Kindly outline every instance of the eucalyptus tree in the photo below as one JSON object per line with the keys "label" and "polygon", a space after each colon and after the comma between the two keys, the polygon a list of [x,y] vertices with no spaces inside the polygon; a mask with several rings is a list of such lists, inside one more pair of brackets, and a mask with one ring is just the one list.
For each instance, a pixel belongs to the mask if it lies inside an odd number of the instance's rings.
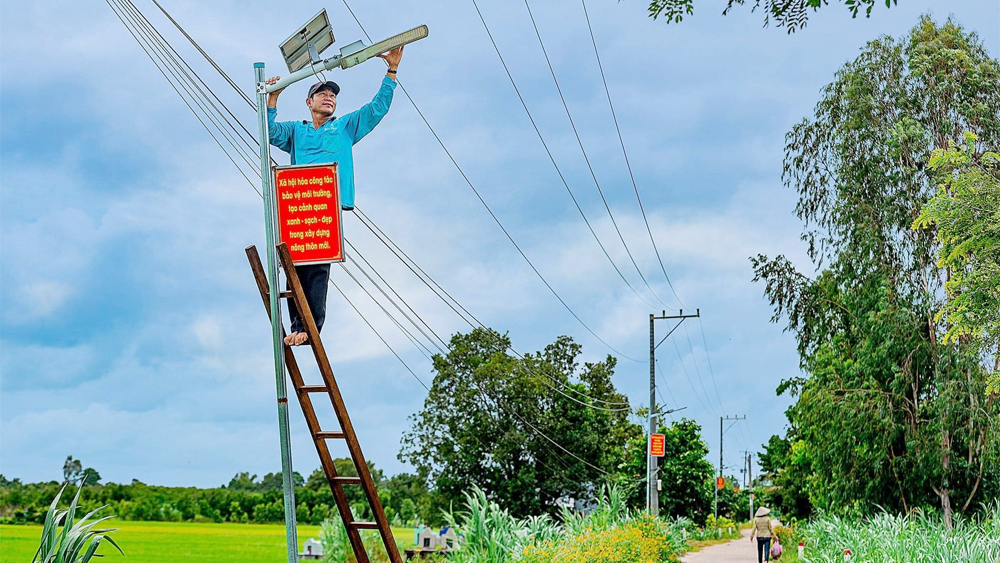
{"label": "eucalyptus tree", "polygon": [[983,398],[987,371],[977,348],[942,338],[948,327],[935,317],[942,304],[945,272],[937,266],[935,230],[910,228],[937,186],[928,164],[933,151],[960,142],[965,130],[994,147],[1000,133],[1000,64],[989,57],[978,38],[950,19],[940,26],[925,16],[903,40],[882,37],[867,44],[856,59],[844,65],[825,89],[812,117],[799,123],[786,135],[785,183],[799,192],[796,214],[804,223],[803,235],[815,272],[800,273],[785,256],[751,258],[756,280],[763,281],[777,322],[784,318],[797,340],[803,375],[783,382],[779,389],[798,398],[789,411],[789,440],[801,447],[797,460],[808,460],[811,475],[804,485],[812,504],[829,510],[870,510],[874,504],[897,510],[938,506],[950,524],[953,509],[968,510],[1000,494],[998,404]]}
{"label": "eucalyptus tree", "polygon": [[[829,4],[829,0],[728,0],[722,14],[726,15],[735,6],[742,6],[752,4],[752,11],[762,8],[765,26],[773,24],[777,27],[785,27],[790,34],[807,25],[810,11],[814,12]],[[694,0],[651,0],[648,10],[651,17],[655,19],[662,17],[668,22],[681,22],[685,16],[694,15]],[[840,0],[855,18],[863,12],[869,18],[873,10],[882,0]],[[897,4],[897,0],[883,0],[887,7]]]}
{"label": "eucalyptus tree", "polygon": [[949,298],[937,314],[936,321],[947,320],[946,339],[982,344],[984,353],[993,355],[992,381],[988,392],[1000,395],[1000,154],[983,146],[974,133],[966,133],[963,144],[935,150],[930,162],[931,168],[937,172],[940,183],[938,191],[924,207],[920,216],[914,224],[914,228],[935,227],[938,243],[938,265],[948,270],[945,287]]}

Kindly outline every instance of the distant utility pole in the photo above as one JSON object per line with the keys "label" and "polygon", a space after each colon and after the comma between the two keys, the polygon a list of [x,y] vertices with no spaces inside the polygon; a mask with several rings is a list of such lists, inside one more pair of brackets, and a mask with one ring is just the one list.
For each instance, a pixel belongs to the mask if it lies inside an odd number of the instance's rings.
{"label": "distant utility pole", "polygon": [[[653,455],[650,447],[652,434],[656,434],[656,411],[655,349],[667,339],[680,325],[687,318],[700,317],[700,309],[696,309],[696,314],[685,315],[681,309],[678,315],[666,315],[666,310],[662,311],[662,315],[658,317],[653,314],[649,314],[650,340],[650,397],[649,420],[649,434],[647,438],[647,511],[654,516],[658,516],[658,491],[656,475],[657,471],[657,459]],[[661,339],[659,343],[655,343],[654,328],[654,320],[678,319],[677,324]]]}
{"label": "distant utility pole", "polygon": [[[723,478],[723,473],[724,469],[723,464],[723,425],[724,421],[734,421],[745,420],[747,416],[743,415],[742,416],[728,417],[720,417],[720,445],[719,478]],[[717,520],[718,516],[718,494],[719,488],[718,483],[716,483],[715,492],[715,501],[714,514]]]}
{"label": "distant utility pole", "polygon": [[752,454],[747,451],[747,467],[749,484],[747,488],[749,491],[750,519],[752,522],[754,515],[754,493],[752,477]]}

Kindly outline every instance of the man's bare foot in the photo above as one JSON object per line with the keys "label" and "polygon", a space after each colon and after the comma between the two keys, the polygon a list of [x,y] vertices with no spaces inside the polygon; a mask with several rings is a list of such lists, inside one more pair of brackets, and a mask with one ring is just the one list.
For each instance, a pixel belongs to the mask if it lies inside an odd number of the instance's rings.
{"label": "man's bare foot", "polygon": [[292,334],[287,334],[283,340],[286,346],[291,346],[296,345],[295,340],[299,335],[304,333],[295,332],[290,333]]}
{"label": "man's bare foot", "polygon": [[303,332],[298,332],[294,334],[293,344],[291,345],[299,346],[304,344],[308,342],[308,337],[307,333]]}

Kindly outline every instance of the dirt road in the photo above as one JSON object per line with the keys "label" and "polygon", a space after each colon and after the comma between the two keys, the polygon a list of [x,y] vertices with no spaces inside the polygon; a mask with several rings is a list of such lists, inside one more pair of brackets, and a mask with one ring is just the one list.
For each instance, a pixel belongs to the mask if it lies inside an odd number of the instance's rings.
{"label": "dirt road", "polygon": [[743,530],[743,538],[723,544],[705,547],[697,552],[687,554],[681,559],[682,563],[757,563],[756,543],[749,542],[750,530]]}

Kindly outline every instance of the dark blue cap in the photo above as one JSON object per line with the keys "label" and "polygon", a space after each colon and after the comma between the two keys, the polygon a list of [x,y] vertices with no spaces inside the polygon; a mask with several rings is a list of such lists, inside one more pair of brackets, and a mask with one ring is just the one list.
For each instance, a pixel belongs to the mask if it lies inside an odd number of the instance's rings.
{"label": "dark blue cap", "polygon": [[308,98],[312,98],[319,90],[326,88],[331,90],[335,95],[339,95],[340,89],[339,85],[335,82],[331,81],[322,81],[311,86],[308,92]]}

